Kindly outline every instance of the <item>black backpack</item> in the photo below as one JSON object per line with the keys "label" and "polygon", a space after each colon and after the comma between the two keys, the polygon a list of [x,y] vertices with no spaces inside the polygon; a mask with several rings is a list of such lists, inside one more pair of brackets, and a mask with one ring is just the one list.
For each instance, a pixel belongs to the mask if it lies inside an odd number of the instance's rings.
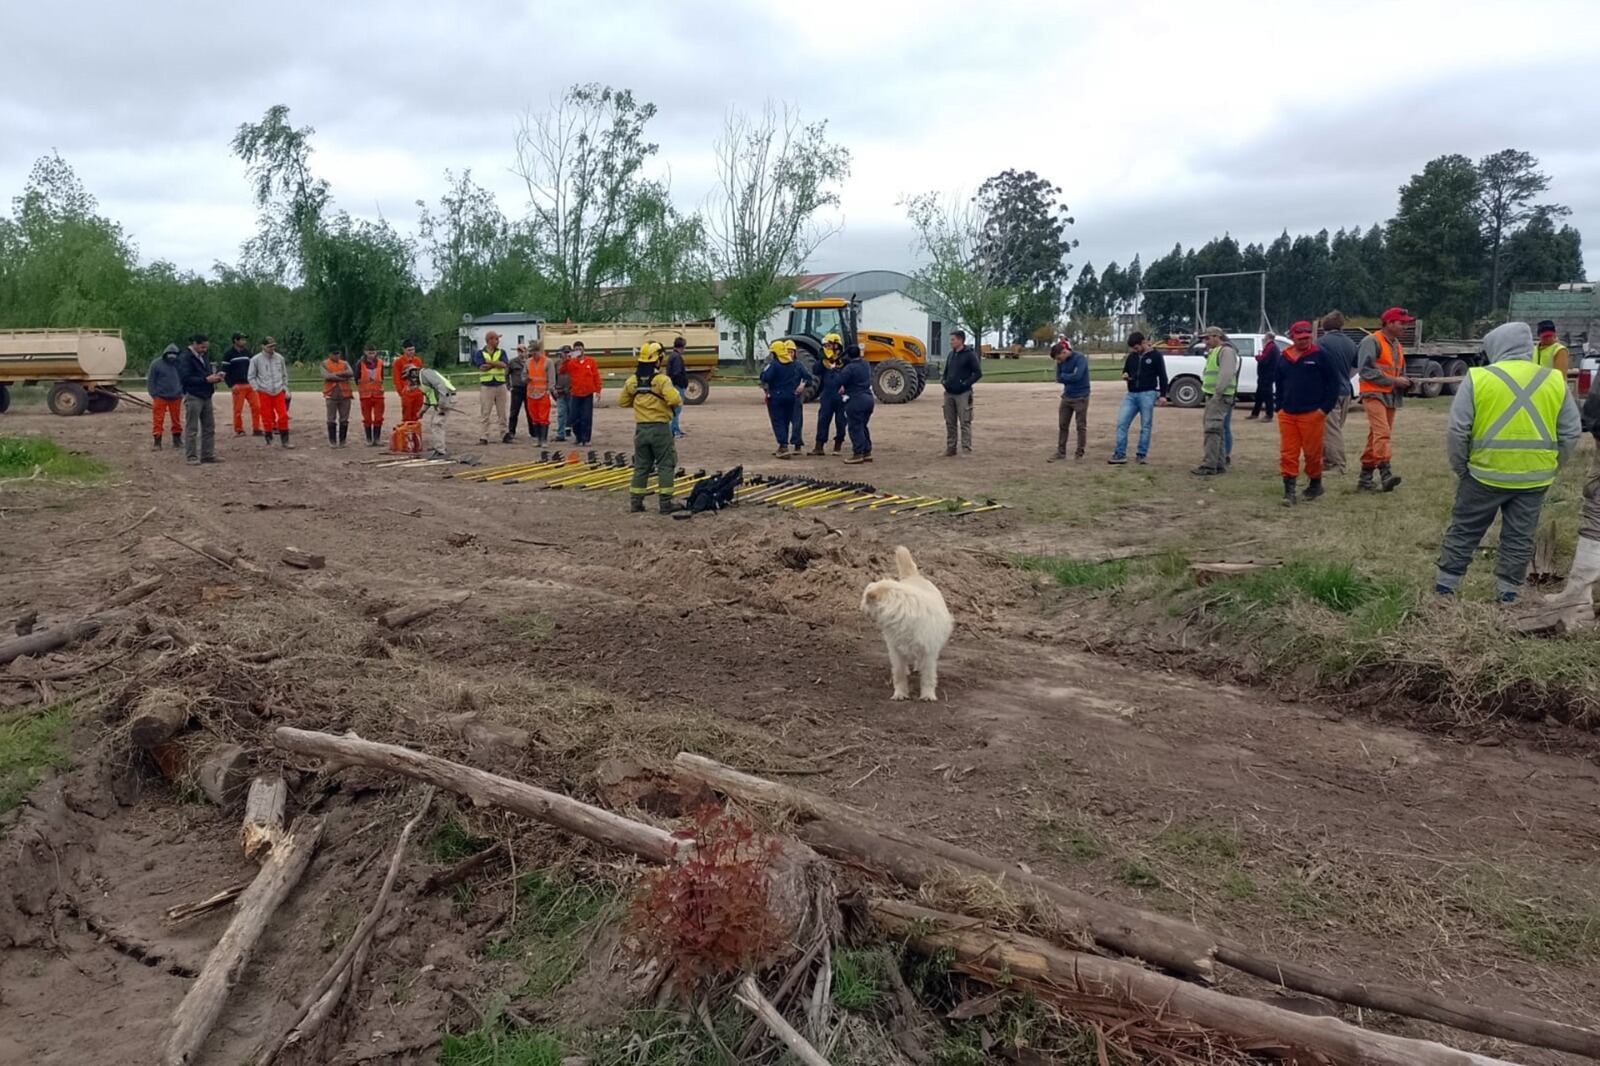
{"label": "black backpack", "polygon": [[690,492],[684,513],[688,515],[718,511],[732,505],[736,489],[743,483],[743,467],[739,466],[729,471],[701,479]]}

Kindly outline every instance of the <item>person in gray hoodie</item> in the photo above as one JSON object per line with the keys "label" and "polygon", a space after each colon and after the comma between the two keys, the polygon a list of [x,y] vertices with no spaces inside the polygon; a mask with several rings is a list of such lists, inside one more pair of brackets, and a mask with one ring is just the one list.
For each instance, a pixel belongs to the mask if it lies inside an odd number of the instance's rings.
{"label": "person in gray hoodie", "polygon": [[1561,465],[1571,454],[1581,433],[1580,413],[1561,375],[1533,363],[1533,334],[1525,322],[1510,322],[1491,331],[1483,340],[1488,366],[1471,368],[1452,404],[1446,437],[1447,459],[1460,480],[1449,525],[1444,534],[1435,577],[1435,593],[1453,596],[1482,539],[1497,515],[1502,519],[1495,571],[1499,602],[1515,603],[1531,560],[1543,500]]}
{"label": "person in gray hoodie", "polygon": [[147,374],[147,391],[152,399],[153,421],[153,448],[160,451],[162,444],[164,419],[170,421],[174,449],[182,450],[182,407],[183,387],[178,368],[179,347],[170,343],[161,356],[152,362]]}

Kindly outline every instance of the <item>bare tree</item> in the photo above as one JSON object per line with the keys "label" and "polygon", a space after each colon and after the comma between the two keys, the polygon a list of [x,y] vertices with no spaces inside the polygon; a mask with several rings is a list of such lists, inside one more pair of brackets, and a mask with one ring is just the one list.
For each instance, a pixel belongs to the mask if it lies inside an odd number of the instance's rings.
{"label": "bare tree", "polygon": [[653,104],[636,101],[630,92],[592,83],[570,87],[542,113],[524,112],[515,137],[516,173],[523,179],[528,193],[530,221],[542,271],[551,285],[549,313],[579,321],[599,317],[605,312],[604,289],[627,283],[637,265],[639,232],[667,199],[665,186],[644,176],[644,166],[658,148],[644,139],[645,127],[657,111]]}
{"label": "bare tree", "polygon": [[946,321],[961,324],[972,336],[973,344],[980,347],[985,333],[999,327],[1018,296],[1017,290],[1005,282],[1004,265],[1008,250],[994,241],[999,228],[993,225],[986,201],[958,194],[943,199],[938,193],[923,193],[902,201],[917,235],[913,249],[927,261],[912,273],[911,296]]}
{"label": "bare tree", "polygon": [[797,110],[785,104],[781,110],[769,101],[757,118],[731,109],[716,148],[718,186],[705,212],[709,259],[720,286],[717,302],[722,314],[741,328],[746,366],[754,367],[756,334],[760,326],[793,290],[793,277],[800,272],[813,251],[838,228],[816,222],[818,211],[838,203],[837,184],[849,173],[849,152],[826,139],[826,122],[803,124]]}

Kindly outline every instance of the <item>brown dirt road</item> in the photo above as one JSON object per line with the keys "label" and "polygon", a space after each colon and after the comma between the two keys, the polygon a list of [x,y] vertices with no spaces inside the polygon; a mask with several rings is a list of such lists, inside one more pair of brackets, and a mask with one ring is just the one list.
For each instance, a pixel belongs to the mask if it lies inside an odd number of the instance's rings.
{"label": "brown dirt road", "polygon": [[[383,691],[398,740],[442,693],[469,691],[483,713],[551,732],[521,775],[553,787],[584,787],[564,755],[586,758],[523,692],[581,693],[643,706],[604,746],[669,756],[680,735],[649,717],[692,718],[737,737],[745,768],[782,771],[844,748],[804,783],[937,835],[1014,858],[1088,890],[1169,910],[1307,961],[1587,1024],[1600,1024],[1600,910],[1570,886],[1592,885],[1600,866],[1600,770],[1588,759],[1526,744],[1479,746],[1397,729],[1168,669],[1157,647],[1130,633],[1128,653],[1112,659],[1084,651],[1092,635],[1051,590],[996,561],[993,552],[1059,542],[1060,531],[1015,511],[966,517],[825,513],[835,538],[805,515],[756,506],[682,522],[625,513],[625,494],[455,482],[433,470],[372,470],[370,448],[327,448],[314,395],[296,402],[297,448],[287,452],[223,433],[218,467],[187,468],[170,450],[150,452],[142,412],[57,420],[35,407],[5,415],[5,432],[40,432],[111,465],[111,485],[65,491],[0,487],[0,619],[34,607],[46,621],[82,615],[133,573],[172,572],[173,584],[146,613],[175,619],[217,655],[203,675],[230,693],[217,715],[381,735],[385,720],[358,711],[386,671],[427,680]],[[160,910],[248,875],[231,817],[202,806],[112,803],[80,769],[36,840],[6,842],[32,856],[33,870],[0,877],[0,1062],[145,1062],[169,1012],[221,927],[215,916],[174,932],[160,924]],[[876,463],[851,469],[830,458],[777,463],[756,392],[724,388],[686,415],[682,465],[865,479],[887,489],[988,495],[1043,459],[1054,436],[1054,387],[1009,385],[984,390],[976,459],[944,460],[936,396],[875,414]],[[890,571],[894,544],[908,544],[958,617],[938,705],[889,702],[887,657],[856,605],[863,582]],[[390,955],[413,970],[406,1021],[376,991],[336,1059],[407,1061],[404,1040],[445,1023],[452,989],[472,987],[461,945],[440,932],[448,914],[421,905]],[[294,952],[316,957],[344,893],[372,871],[315,870],[293,908],[300,923],[270,939],[211,1049],[237,1057],[314,969]],[[474,595],[399,637],[376,631],[373,611],[455,588]],[[1192,464],[1198,412],[1161,411],[1154,462],[1175,468]],[[275,582],[228,573],[163,538],[169,532],[244,550]],[[600,409],[594,448],[632,450],[627,412]],[[288,571],[275,561],[288,544],[327,554],[326,571]],[[271,669],[240,669],[227,655],[283,645],[291,654]],[[1114,547],[1136,538],[1112,528],[1073,533],[1073,547]],[[1271,454],[1267,435],[1238,429],[1241,467]],[[463,449],[495,464],[529,452],[522,443]],[[780,547],[813,549],[803,572],[778,561]],[[1093,409],[1091,432],[1106,441],[1114,403]],[[1068,507],[1075,463],[1050,467]],[[78,914],[122,937],[115,951]],[[475,409],[452,432],[475,441]],[[1519,1051],[1519,1062],[1562,1062],[1562,1057]],[[372,799],[343,834],[372,821]],[[1429,1027],[1395,1021],[1397,1030],[1440,1035]],[[0,685],[14,703],[31,692]]]}

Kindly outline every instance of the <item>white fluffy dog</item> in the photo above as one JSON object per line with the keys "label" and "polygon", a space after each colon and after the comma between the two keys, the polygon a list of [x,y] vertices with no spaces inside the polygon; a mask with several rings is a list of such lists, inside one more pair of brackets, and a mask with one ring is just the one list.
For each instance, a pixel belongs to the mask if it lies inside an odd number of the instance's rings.
{"label": "white fluffy dog", "polygon": [[921,574],[909,550],[901,545],[895,549],[898,577],[874,581],[865,588],[861,602],[861,611],[877,623],[884,637],[891,663],[895,700],[910,699],[909,674],[915,668],[920,678],[920,700],[937,701],[937,670],[938,658],[953,629],[952,617],[938,588]]}

